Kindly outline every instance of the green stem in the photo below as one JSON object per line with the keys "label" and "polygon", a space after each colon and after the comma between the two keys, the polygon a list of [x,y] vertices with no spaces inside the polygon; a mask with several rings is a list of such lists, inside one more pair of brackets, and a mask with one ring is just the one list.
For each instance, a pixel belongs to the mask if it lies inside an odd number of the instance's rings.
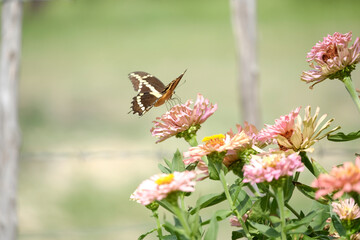
{"label": "green stem", "polygon": [[299,219],[301,219],[301,217],[296,211],[293,207],[292,209],[292,206],[287,203],[285,203],[286,208],[287,208]]}
{"label": "green stem", "polygon": [[199,146],[198,145],[198,143],[196,138],[196,134],[195,134],[190,137],[184,137],[184,139],[188,142],[191,147]]}
{"label": "green stem", "polygon": [[286,240],[285,228],[286,224],[285,218],[284,203],[284,196],[283,187],[281,186],[273,186],[273,187],[278,205],[280,214],[281,224],[281,238],[282,240]]}
{"label": "green stem", "polygon": [[257,192],[252,184],[248,184],[247,186],[252,193],[257,197],[259,197],[260,196],[258,192]]}
{"label": "green stem", "polygon": [[183,211],[186,211],[185,207],[185,203],[184,199],[185,197],[184,193],[180,193],[180,205],[182,206],[180,206]]}
{"label": "green stem", "polygon": [[190,227],[186,218],[184,215],[184,211],[181,210],[178,206],[174,206],[174,212],[177,217],[179,220],[184,229],[187,238],[190,239],[191,239],[191,235],[192,235]]}
{"label": "green stem", "polygon": [[354,102],[357,107],[360,113],[360,100],[358,95],[356,91],[350,75],[349,76],[345,76],[342,80],[345,85],[346,88]]}
{"label": "green stem", "polygon": [[156,210],[151,211],[153,212],[153,217],[155,218],[157,226],[157,230],[158,236],[159,239],[163,239],[162,230],[162,229],[160,221],[158,214],[158,211]]}
{"label": "green stem", "polygon": [[220,179],[221,183],[222,183],[225,194],[231,208],[231,209],[238,219],[244,231],[247,238],[248,239],[252,239],[252,237],[242,218],[242,217],[235,206],[229,191],[225,177],[224,171],[222,170],[219,171]]}

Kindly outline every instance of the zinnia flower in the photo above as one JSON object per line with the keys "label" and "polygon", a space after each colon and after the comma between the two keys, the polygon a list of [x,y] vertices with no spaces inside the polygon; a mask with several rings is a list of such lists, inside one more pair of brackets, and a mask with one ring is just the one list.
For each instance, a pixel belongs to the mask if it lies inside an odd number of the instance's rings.
{"label": "zinnia flower", "polygon": [[329,174],[320,174],[317,179],[316,178],[312,184],[312,186],[318,189],[315,196],[317,199],[323,196],[331,193],[337,191],[334,197],[336,199],[341,197],[344,192],[355,192],[360,193],[360,157],[357,157],[355,166],[352,162],[346,162],[341,166],[337,167],[333,167],[333,168]]}
{"label": "zinnia flower", "polygon": [[353,220],[359,218],[360,218],[360,209],[358,205],[356,204],[354,199],[352,198],[348,198],[350,199],[340,200],[339,203],[335,202],[332,203],[333,211],[339,216],[341,220]]}
{"label": "zinnia flower", "polygon": [[168,112],[157,118],[153,122],[155,126],[150,130],[153,136],[158,137],[157,143],[161,142],[173,136],[181,133],[186,131],[190,129],[193,134],[200,128],[200,124],[204,122],[215,112],[217,108],[217,104],[213,105],[206,99],[200,94],[198,94],[197,99],[192,110],[190,106],[193,102],[189,99],[185,104],[173,106]]}
{"label": "zinnia flower", "polygon": [[258,142],[259,141],[266,142],[273,142],[278,135],[280,135],[286,138],[290,138],[293,133],[295,126],[295,120],[298,115],[301,108],[302,107],[298,107],[287,115],[283,116],[280,117],[280,119],[276,119],[274,125],[269,125],[265,124],[265,128],[261,130],[257,137]]}
{"label": "zinnia flower", "polygon": [[161,200],[167,197],[171,193],[178,191],[187,192],[193,192],[194,190],[196,174],[194,171],[186,171],[182,172],[176,172],[169,174],[160,174],[152,176],[150,179],[143,181],[131,196],[130,199],[138,202],[143,205],[147,205],[157,200]]}
{"label": "zinnia flower", "polygon": [[183,160],[185,164],[188,164],[200,161],[202,157],[214,152],[218,152],[219,153],[240,148],[247,144],[251,140],[243,131],[236,134],[231,137],[228,135],[224,136],[223,134],[220,134],[204,138],[203,141],[206,144],[195,146],[197,147],[191,147],[188,151],[183,153],[185,159]]}
{"label": "zinnia flower", "polygon": [[[258,136],[259,132],[257,128],[253,125],[245,121],[244,123],[244,127],[243,127],[239,124],[236,125],[237,131],[237,133],[244,131],[246,135],[250,137],[250,140],[247,146],[244,146],[248,148],[255,146],[261,148],[265,147],[267,144],[267,138],[262,138],[261,140]],[[230,136],[231,137],[232,137],[236,134],[230,129],[230,131],[226,133]]]}
{"label": "zinnia flower", "polygon": [[303,171],[304,167],[303,163],[301,161],[301,157],[297,153],[293,153],[287,156],[285,152],[272,152],[268,153],[255,155],[251,158],[250,163],[243,167],[244,177],[244,182],[260,183],[261,182],[271,182],[278,179],[283,176],[292,176],[294,172],[298,171],[299,172]]}
{"label": "zinnia flower", "polygon": [[312,88],[316,84],[321,82],[328,78],[332,79],[340,77],[334,74],[345,69],[349,73],[354,69],[353,65],[360,61],[360,42],[358,37],[353,44],[349,49],[348,45],[351,40],[352,36],[351,32],[345,34],[341,34],[336,31],[333,35],[329,35],[317,43],[307,55],[307,60],[310,66],[310,67],[314,69],[303,73],[300,79],[308,83],[313,82],[315,83],[309,88]]}
{"label": "zinnia flower", "polygon": [[297,116],[295,124],[291,136],[286,137],[282,135],[276,137],[278,143],[281,148],[286,149],[291,149],[296,152],[301,151],[310,151],[314,150],[310,147],[320,140],[327,136],[329,134],[339,129],[341,127],[337,127],[325,133],[323,133],[330,125],[334,120],[333,118],[327,121],[322,125],[322,121],[323,122],[327,116],[327,114],[322,115],[318,120],[320,109],[318,106],[314,115],[315,116],[311,116],[311,107],[307,106],[305,109],[305,115],[303,121],[299,115]]}
{"label": "zinnia flower", "polygon": [[266,125],[265,129],[261,130],[257,138],[263,141],[275,141],[279,145],[280,149],[284,151],[291,150],[295,152],[302,151],[310,151],[314,150],[310,147],[320,140],[325,137],[329,134],[339,129],[341,127],[337,127],[329,131],[330,132],[323,133],[325,129],[327,129],[334,120],[335,119],[331,119],[327,121],[322,125],[322,123],[327,116],[326,114],[322,115],[318,120],[319,110],[321,109],[317,108],[314,116],[311,116],[311,107],[307,106],[305,109],[305,115],[303,120],[299,115],[300,107],[297,108],[289,114],[285,116],[281,116],[280,119],[275,120],[275,125]]}

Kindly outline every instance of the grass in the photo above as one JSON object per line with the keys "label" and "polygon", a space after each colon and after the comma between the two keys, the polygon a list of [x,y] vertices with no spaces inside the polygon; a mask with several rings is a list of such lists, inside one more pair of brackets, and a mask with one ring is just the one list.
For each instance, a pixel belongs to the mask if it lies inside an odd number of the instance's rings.
{"label": "grass", "polygon": [[[176,91],[183,101],[195,98],[198,92],[219,105],[217,112],[203,125],[198,138],[226,131],[242,121],[236,79],[236,57],[231,25],[229,3],[225,1],[207,0],[120,0],[79,0],[75,1],[59,0],[44,2],[43,8],[36,12],[30,11],[30,3],[25,4],[20,92],[20,119],[23,138],[19,193],[20,239],[133,239],[153,226],[148,211],[128,201],[128,197],[141,180],[157,172],[156,166],[162,157],[170,157],[176,147],[185,150],[187,146],[175,139],[156,145],[149,132],[153,120],[165,111],[166,107],[155,108],[141,118],[128,114],[131,100],[135,93],[127,77],[128,72],[139,70],[148,71],[167,83],[187,68],[184,83]],[[336,124],[342,124],[344,131],[353,131],[357,128],[355,108],[341,83],[337,81],[327,81],[311,90],[298,79],[302,71],[308,69],[305,59],[306,54],[314,44],[328,34],[352,31],[354,36],[360,36],[359,26],[360,16],[357,12],[360,6],[360,1],[308,0],[299,1],[291,0],[258,0],[258,54],[260,73],[260,86],[263,121],[269,123],[300,105],[321,106],[321,112],[336,118]],[[110,157],[106,156],[100,162],[96,154],[82,157],[81,152],[114,152],[124,153]],[[329,144],[325,146],[341,148],[357,144]],[[359,86],[360,75],[356,70],[353,76],[355,84]],[[347,156],[340,156],[341,160],[352,160],[352,153]],[[48,157],[47,161],[38,160],[44,158],[42,154]],[[146,151],[161,153],[149,155]],[[228,231],[221,236],[230,236]]]}

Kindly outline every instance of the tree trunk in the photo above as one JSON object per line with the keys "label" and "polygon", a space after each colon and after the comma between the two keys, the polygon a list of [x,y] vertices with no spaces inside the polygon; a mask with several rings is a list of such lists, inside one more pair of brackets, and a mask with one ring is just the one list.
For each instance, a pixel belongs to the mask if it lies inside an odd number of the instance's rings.
{"label": "tree trunk", "polygon": [[20,137],[20,133],[18,123],[18,99],[18,81],[20,60],[21,40],[22,8],[22,2],[18,0],[4,0],[2,3],[1,38],[0,69],[0,240],[15,240],[17,236],[17,218],[16,207],[17,179]]}
{"label": "tree trunk", "polygon": [[257,48],[257,37],[256,30],[257,32],[256,9],[256,0],[230,0],[232,15],[232,21],[237,50],[237,55],[239,59],[237,68],[239,72],[238,76],[239,88],[240,88],[238,92],[241,93],[240,105],[242,106],[242,113],[244,120],[260,128],[261,122],[260,111],[258,79]]}

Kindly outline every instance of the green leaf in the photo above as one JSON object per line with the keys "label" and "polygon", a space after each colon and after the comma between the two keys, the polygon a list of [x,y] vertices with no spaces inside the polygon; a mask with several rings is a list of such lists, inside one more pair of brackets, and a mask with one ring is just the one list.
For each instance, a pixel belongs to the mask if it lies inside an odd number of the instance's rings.
{"label": "green leaf", "polygon": [[[212,206],[221,202],[227,199],[225,193],[220,193],[222,194],[210,194],[202,196],[197,200],[196,206],[200,208],[201,209]],[[195,209],[194,209],[189,213],[192,214],[193,214]]]}
{"label": "green leaf", "polygon": [[315,172],[317,171],[315,170],[313,165],[310,160],[307,156],[306,152],[302,151],[301,153],[300,151],[301,160],[309,171],[316,177],[317,177]]}
{"label": "green leaf", "polygon": [[183,237],[187,236],[186,235],[184,229],[180,228],[182,227],[177,227],[170,223],[171,222],[165,221],[165,224],[164,222],[163,226],[167,231],[173,235],[177,235],[176,236],[181,239],[187,239]]}
{"label": "green leaf", "polygon": [[[318,213],[319,212],[323,210],[321,209],[317,212],[318,211],[313,211],[303,218],[299,220],[297,220],[289,224],[285,227],[285,231],[287,232],[291,230],[292,230],[291,233],[302,233],[306,231],[307,227],[311,223]],[[293,231],[296,230],[298,231]]]}
{"label": "green leaf", "polygon": [[199,215],[199,210],[201,210],[197,207],[196,206],[195,211],[196,209],[195,214],[191,215],[189,215],[189,223],[191,230],[192,233],[196,233],[200,238],[202,231],[201,219]]}
{"label": "green leaf", "polygon": [[157,201],[159,204],[161,206],[167,210],[172,213],[174,213],[174,206],[165,199],[164,199],[160,201]]}
{"label": "green leaf", "polygon": [[327,205],[321,204],[315,201],[316,202],[313,202],[312,210],[316,211],[317,213],[310,225],[314,231],[319,231],[323,230],[324,226],[326,225],[326,221],[330,216],[329,212],[330,210],[329,205]]}
{"label": "green leaf", "polygon": [[[216,217],[217,221],[221,221],[229,217],[232,213],[232,211],[228,210],[219,210],[214,213],[214,214]],[[209,220],[203,221],[201,225],[205,225],[209,224],[211,219]]]}
{"label": "green leaf", "polygon": [[220,171],[218,166],[217,166],[213,163],[215,162],[209,161],[208,166],[209,178],[213,180],[220,180],[219,171]]}
{"label": "green leaf", "polygon": [[158,166],[158,167],[162,173],[169,174],[171,173],[171,170],[168,168],[159,163]]}
{"label": "green leaf", "polygon": [[185,171],[185,165],[183,161],[182,155],[178,149],[177,150],[174,154],[172,161],[172,166],[171,168],[172,172],[176,171],[181,172]]}
{"label": "green leaf", "polygon": [[152,233],[158,229],[155,229],[157,228],[153,229],[145,233],[140,236],[139,236],[138,240],[142,240],[148,235]]}
{"label": "green leaf", "polygon": [[327,173],[327,171],[317,162],[313,159],[311,159],[311,160],[307,157],[306,152],[300,152],[300,155],[304,164],[312,174],[316,177],[317,177],[322,173]]}
{"label": "green leaf", "polygon": [[235,240],[246,236],[244,231],[242,229],[237,231],[232,231],[232,238],[230,239]]}
{"label": "green leaf", "polygon": [[172,167],[172,164],[168,159],[164,158],[164,160],[169,169],[173,168]]}
{"label": "green leaf", "polygon": [[343,133],[344,132],[339,132],[335,134],[331,135],[328,135],[327,138],[329,141],[340,142],[356,140],[356,139],[360,138],[360,130],[356,132],[351,132],[347,134]]}
{"label": "green leaf", "polygon": [[328,173],[318,162],[311,158],[311,161],[314,168],[314,173],[317,178],[321,173],[325,174]]}
{"label": "green leaf", "polygon": [[274,228],[269,226],[253,222],[248,220],[247,222],[255,228],[260,232],[266,236],[272,239],[275,238],[279,238],[281,235],[281,233],[276,231]]}
{"label": "green leaf", "polygon": [[338,215],[331,210],[330,212],[331,216],[332,223],[334,227],[341,237],[342,236],[346,236],[346,231],[342,224],[341,225],[341,221],[338,216]]}
{"label": "green leaf", "polygon": [[301,183],[299,182],[293,182],[297,189],[307,197],[311,199],[315,200],[320,203],[323,204],[328,204],[328,199],[323,198],[315,199],[315,195],[316,189],[309,186]]}
{"label": "green leaf", "polygon": [[[240,215],[244,215],[251,207],[252,206],[252,202],[249,195],[245,192],[247,191],[242,190],[242,186],[236,185],[238,184],[233,184],[230,188],[230,193],[232,196],[232,198]],[[233,196],[236,195],[238,196]]]}
{"label": "green leaf", "polygon": [[293,194],[295,187],[292,181],[293,179],[292,175],[291,177],[286,178],[286,180],[284,190],[284,198],[285,202],[288,202],[291,198]]}
{"label": "green leaf", "polygon": [[175,235],[165,235],[167,236],[163,236],[162,239],[163,240],[178,240],[178,237]]}
{"label": "green leaf", "polygon": [[217,214],[215,213],[212,217],[210,223],[210,224],[204,238],[204,240],[215,240],[217,239],[218,227]]}
{"label": "green leaf", "polygon": [[261,221],[265,219],[268,219],[270,214],[268,207],[269,205],[269,195],[266,195],[255,201],[251,207],[251,212],[250,216],[251,220],[256,221]]}

